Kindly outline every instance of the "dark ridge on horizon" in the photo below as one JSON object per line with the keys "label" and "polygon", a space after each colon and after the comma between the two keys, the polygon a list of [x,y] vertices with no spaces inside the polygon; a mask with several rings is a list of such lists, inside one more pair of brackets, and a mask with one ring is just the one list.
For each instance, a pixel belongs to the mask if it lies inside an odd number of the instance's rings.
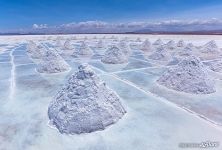
{"label": "dark ridge on horizon", "polygon": [[174,32],[170,31],[157,31],[153,32],[155,31],[143,32],[136,32],[138,31],[132,32],[123,32],[125,33],[117,32],[112,32],[114,33],[106,32],[100,32],[102,33],[94,32],[95,33],[91,32],[90,33],[88,32],[80,33],[76,32],[70,33],[64,33],[60,32],[56,33],[31,33],[33,32],[27,33],[15,33],[17,32],[11,33],[0,33],[0,36],[15,35],[62,35],[79,34],[147,34],[160,35],[162,34],[171,35],[169,34],[174,35],[222,35],[222,30],[218,30],[220,31],[181,31],[183,32],[177,31]]}

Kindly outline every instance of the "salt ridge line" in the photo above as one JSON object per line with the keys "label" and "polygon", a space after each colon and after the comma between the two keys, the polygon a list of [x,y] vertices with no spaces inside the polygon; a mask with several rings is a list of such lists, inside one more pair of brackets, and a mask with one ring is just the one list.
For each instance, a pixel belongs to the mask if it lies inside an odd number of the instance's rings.
{"label": "salt ridge line", "polygon": [[[181,106],[177,104],[173,103],[169,101],[164,98],[154,94],[139,87],[133,83],[127,80],[124,80],[113,74],[108,74],[108,75],[113,77],[135,88],[139,90],[147,95],[151,95],[159,98],[158,99],[158,100],[166,104],[176,108],[189,114],[190,115],[191,115],[197,118],[202,121],[206,122],[209,125],[221,131],[222,131],[222,124],[220,124],[206,117],[191,110],[187,108]],[[162,99],[164,100],[159,100]]]}
{"label": "salt ridge line", "polygon": [[11,72],[10,87],[10,96],[9,96],[11,100],[14,96],[16,84],[15,77],[16,74],[15,73],[15,67],[17,66],[15,66],[13,53],[15,49],[22,47],[20,46],[17,47],[11,50],[9,55],[10,57],[10,62],[12,67],[11,68]]}

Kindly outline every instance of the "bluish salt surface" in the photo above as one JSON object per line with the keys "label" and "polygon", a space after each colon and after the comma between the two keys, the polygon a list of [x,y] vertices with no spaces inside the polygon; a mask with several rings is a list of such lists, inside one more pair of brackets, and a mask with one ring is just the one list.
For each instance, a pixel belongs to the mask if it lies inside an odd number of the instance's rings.
{"label": "bluish salt surface", "polygon": [[[178,144],[182,142],[187,142],[198,143],[206,141],[215,141],[222,142],[222,130],[220,126],[215,125],[211,122],[199,117],[195,114],[184,110],[180,107],[185,107],[214,121],[220,123],[221,121],[221,91],[222,84],[218,79],[216,87],[218,92],[212,95],[202,96],[197,96],[176,92],[162,87],[155,84],[156,79],[168,68],[164,67],[158,67],[148,60],[130,59],[130,63],[126,64],[123,68],[119,67],[108,68],[100,62],[100,59],[89,59],[89,63],[99,76],[111,88],[121,97],[123,103],[126,107],[127,113],[119,122],[109,127],[102,131],[94,132],[89,134],[73,135],[60,134],[57,130],[48,125],[48,120],[47,112],[49,103],[57,92],[61,89],[64,83],[71,74],[77,70],[77,66],[81,63],[81,60],[70,57],[66,60],[73,69],[68,72],[63,74],[49,75],[38,74],[35,70],[37,66],[33,63],[29,63],[30,59],[25,54],[24,44],[17,49],[12,48],[6,52],[0,54],[0,58],[5,56],[9,58],[6,62],[0,64],[0,149],[5,150],[37,150],[41,149],[46,150],[70,150],[95,150],[99,149],[106,150],[117,150],[122,149],[133,150],[137,149],[141,150],[145,150],[149,149],[156,150],[162,149],[167,150],[178,150]],[[220,147],[214,149],[220,150]]]}

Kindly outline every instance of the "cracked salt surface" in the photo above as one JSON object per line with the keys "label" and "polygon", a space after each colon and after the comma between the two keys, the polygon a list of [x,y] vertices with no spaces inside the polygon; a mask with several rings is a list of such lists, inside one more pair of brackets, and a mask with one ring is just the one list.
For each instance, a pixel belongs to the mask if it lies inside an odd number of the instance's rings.
{"label": "cracked salt surface", "polygon": [[[0,76],[1,89],[5,92],[0,92],[0,96],[5,100],[1,100],[0,111],[0,149],[15,150],[23,150],[52,149],[56,150],[71,149],[109,149],[113,150],[124,149],[134,150],[137,149],[144,150],[148,149],[159,150],[161,145],[164,145],[164,149],[174,150],[178,150],[178,144],[182,141],[202,141],[209,140],[222,142],[222,131],[220,125],[222,122],[221,101],[222,83],[218,78],[215,87],[217,92],[201,95],[175,91],[159,85],[155,82],[167,69],[172,67],[164,64],[159,65],[158,63],[144,57],[139,48],[140,46],[132,48],[132,53],[129,58],[129,62],[126,67],[122,68],[115,67],[110,70],[100,61],[100,58],[89,59],[90,66],[106,84],[118,94],[121,99],[121,103],[128,112],[119,121],[103,130],[86,134],[77,134],[71,135],[61,134],[47,126],[49,119],[47,113],[49,103],[55,98],[54,95],[62,88],[63,84],[70,76],[73,72],[78,71],[77,66],[82,62],[75,58],[64,57],[72,68],[68,74],[53,75],[51,73],[46,79],[44,75],[35,72],[36,65],[28,63],[28,57],[17,57],[19,54],[23,55],[22,51],[27,51],[23,46],[11,53],[12,48],[4,52],[4,57],[10,54],[15,58],[24,58],[24,64],[16,64],[20,61],[14,61],[14,80],[16,84],[14,95],[9,101],[10,91],[11,67],[11,59],[5,63],[0,64],[2,72]],[[205,36],[173,35],[127,35],[127,41],[124,35],[115,35],[116,39],[123,40],[129,45],[138,37],[143,41],[148,38],[151,43],[160,38],[165,44],[171,39],[177,43],[178,39],[182,39],[186,43],[194,43],[195,47],[192,47],[193,56],[199,55],[200,47],[209,41],[214,39],[220,48],[222,42],[218,36]],[[7,42],[22,41],[31,40],[38,44],[47,40],[48,36],[17,36],[8,38]],[[93,47],[96,47],[97,42],[95,42],[94,35],[76,35],[76,40],[72,42],[77,48],[83,38],[87,36],[87,44]],[[105,45],[109,45],[114,44],[110,39],[111,35],[106,35],[107,39],[103,39],[103,35],[96,35],[98,41],[102,40]],[[178,52],[183,50],[179,47],[174,50],[170,50],[170,56],[176,57]],[[54,40],[58,36],[50,36],[50,41],[45,42],[50,44],[54,49]],[[61,39],[62,44],[67,39],[71,39],[72,35],[63,35]],[[99,53],[103,54],[105,48],[95,49],[93,53]],[[211,71],[210,75],[210,79],[215,79],[215,75]],[[151,44],[154,50],[159,46]],[[217,72],[218,77],[221,73]],[[114,43],[118,45],[118,41]],[[218,55],[217,60],[220,60]],[[85,56],[78,56],[81,58]]]}

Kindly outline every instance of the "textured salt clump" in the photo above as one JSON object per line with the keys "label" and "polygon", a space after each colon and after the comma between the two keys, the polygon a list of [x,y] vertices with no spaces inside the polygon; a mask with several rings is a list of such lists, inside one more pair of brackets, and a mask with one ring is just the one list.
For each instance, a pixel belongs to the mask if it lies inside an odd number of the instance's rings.
{"label": "textured salt clump", "polygon": [[77,56],[75,55],[85,56],[89,56],[93,55],[93,51],[92,51],[90,47],[89,49],[89,46],[83,41],[79,47],[80,48],[77,48],[73,55]]}
{"label": "textured salt clump", "polygon": [[38,72],[43,73],[51,74],[52,73],[58,73],[66,71],[70,69],[70,67],[65,61],[57,52],[52,50],[53,49],[48,49],[45,53],[42,59],[42,62],[38,64],[37,69]]}
{"label": "textured salt clump", "polygon": [[161,39],[157,39],[153,44],[154,45],[163,45],[164,44],[162,40]]}
{"label": "textured salt clump", "polygon": [[128,62],[128,58],[125,53],[116,46],[111,46],[105,53],[102,59],[100,60],[104,63],[111,64],[120,64]]}
{"label": "textured salt clump", "polygon": [[27,52],[31,58],[36,59],[41,59],[43,56],[46,50],[46,49],[42,44],[38,45],[37,45],[32,41],[30,41],[27,46]]}
{"label": "textured salt clump", "polygon": [[73,134],[90,133],[99,130],[104,130],[108,126],[115,123],[120,119],[121,119],[126,112],[120,101],[119,96],[113,91],[102,81],[99,78],[95,73],[88,65],[84,64],[79,66],[79,70],[69,78],[66,84],[58,93],[50,104],[48,108],[48,114],[51,124],[55,125],[60,132],[60,133]]}
{"label": "textured salt clump", "polygon": [[141,48],[140,49],[145,52],[150,52],[151,50],[151,44],[149,40],[145,40],[141,45]]}
{"label": "textured salt clump", "polygon": [[170,69],[163,75],[157,80],[158,83],[168,88],[173,89],[177,91],[180,91],[188,93],[197,94],[209,94],[215,92],[215,88],[213,82],[210,78],[208,74],[206,69],[199,59],[193,56],[190,56],[181,61],[178,65]]}
{"label": "textured salt clump", "polygon": [[171,40],[166,44],[166,48],[171,49],[171,50],[175,48],[176,46],[176,45],[175,41]]}
{"label": "textured salt clump", "polygon": [[185,47],[186,46],[184,41],[183,40],[180,40],[179,42],[178,40],[177,47]]}
{"label": "textured salt clump", "polygon": [[215,41],[213,40],[207,43],[202,47],[201,52],[206,53],[215,53],[219,52],[219,49]]}
{"label": "textured salt clump", "polygon": [[130,56],[131,52],[129,45],[123,40],[119,42],[118,45],[118,46],[120,49],[126,56]]}

